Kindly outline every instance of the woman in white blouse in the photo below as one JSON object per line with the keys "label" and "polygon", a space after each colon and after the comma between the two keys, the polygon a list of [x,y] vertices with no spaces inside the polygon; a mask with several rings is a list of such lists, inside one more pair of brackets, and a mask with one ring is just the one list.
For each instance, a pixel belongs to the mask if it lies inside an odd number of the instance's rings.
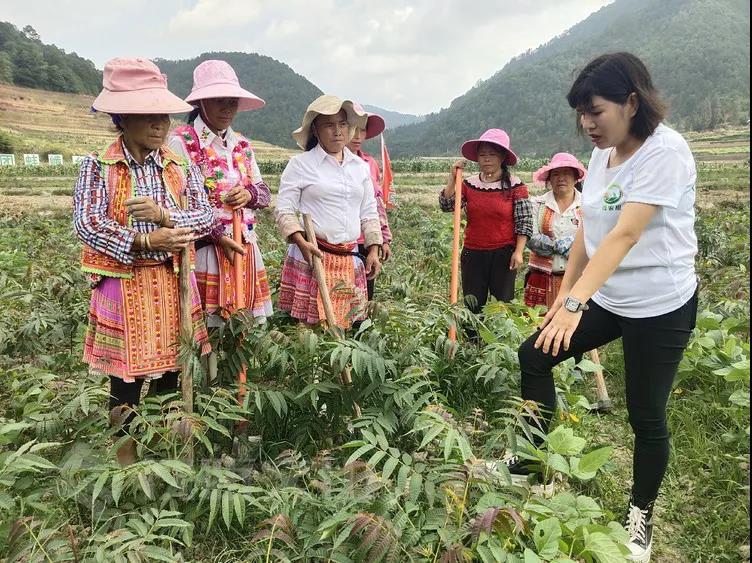
{"label": "woman in white blouse", "polygon": [[[383,239],[369,168],[365,162],[346,148],[356,128],[366,128],[367,115],[355,109],[351,101],[328,95],[322,95],[311,103],[304,116],[302,124],[292,135],[304,152],[291,158],[281,177],[276,209],[277,224],[281,234],[290,242],[282,273],[278,307],[300,321],[315,325],[325,318],[312,266],[312,254],[321,257],[338,327],[346,329],[366,316],[365,306],[367,302],[366,280],[377,277],[381,266],[379,255]],[[317,241],[307,241],[298,213],[310,213]],[[365,263],[359,258],[357,241],[362,231],[367,251]]]}

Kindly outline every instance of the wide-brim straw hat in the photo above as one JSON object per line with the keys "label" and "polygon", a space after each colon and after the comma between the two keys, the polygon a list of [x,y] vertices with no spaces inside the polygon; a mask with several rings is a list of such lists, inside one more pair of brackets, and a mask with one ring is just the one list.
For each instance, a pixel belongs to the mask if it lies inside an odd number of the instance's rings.
{"label": "wide-brim straw hat", "polygon": [[504,164],[511,166],[515,165],[518,160],[518,156],[510,149],[510,140],[509,136],[504,130],[493,128],[484,132],[480,138],[469,140],[463,143],[461,147],[461,152],[464,157],[470,160],[477,162],[478,158],[477,154],[480,143],[488,143],[502,148],[507,154]]}
{"label": "wide-brim straw hat", "polygon": [[167,80],[158,67],[151,60],[140,58],[113,58],[105,63],[103,73],[103,89],[92,104],[92,108],[97,111],[112,114],[168,114],[185,113],[191,111],[192,107],[167,89]]}
{"label": "wide-brim straw hat", "polygon": [[533,182],[546,183],[549,177],[550,171],[559,168],[570,168],[576,171],[577,181],[581,181],[585,178],[587,171],[583,164],[573,155],[569,153],[561,152],[555,154],[549,163],[536,170],[533,174]]}
{"label": "wide-brim straw hat", "polygon": [[301,149],[305,150],[311,135],[311,125],[314,119],[319,115],[334,115],[344,108],[350,128],[349,136],[345,142],[349,142],[354,134],[355,128],[366,129],[368,114],[361,109],[357,109],[352,101],[348,100],[344,100],[336,96],[325,94],[315,99],[308,107],[303,117],[301,126],[292,133],[292,137]]}
{"label": "wide-brim straw hat", "polygon": [[265,104],[264,100],[240,86],[238,78],[234,70],[227,62],[219,60],[206,60],[195,68],[193,74],[193,86],[189,95],[185,98],[186,102],[196,104],[199,100],[215,98],[238,98],[238,111],[248,111],[262,108]]}

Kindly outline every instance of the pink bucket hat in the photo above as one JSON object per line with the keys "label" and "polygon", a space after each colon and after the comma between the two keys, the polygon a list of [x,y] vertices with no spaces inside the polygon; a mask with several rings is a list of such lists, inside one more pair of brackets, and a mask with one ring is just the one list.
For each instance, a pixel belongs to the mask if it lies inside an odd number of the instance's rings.
{"label": "pink bucket hat", "polygon": [[576,172],[578,181],[582,180],[586,175],[586,170],[582,163],[573,155],[565,152],[561,152],[555,154],[547,165],[543,166],[533,173],[533,182],[544,183],[548,180],[550,171],[559,168],[573,168]]}
{"label": "pink bucket hat", "polygon": [[92,104],[92,108],[97,111],[112,114],[171,114],[188,112],[193,108],[168,90],[166,78],[151,60],[140,58],[113,58],[105,63],[103,73],[103,89]]}
{"label": "pink bucket hat", "polygon": [[516,164],[518,160],[517,155],[510,149],[510,140],[508,135],[504,130],[493,128],[484,132],[480,138],[466,141],[462,144],[461,151],[462,155],[469,160],[477,161],[478,157],[477,155],[479,143],[489,143],[497,146],[505,150],[507,154],[505,164],[512,166]]}
{"label": "pink bucket hat", "polygon": [[195,103],[202,99],[217,98],[238,98],[238,111],[246,111],[260,109],[265,105],[265,101],[252,93],[240,87],[238,78],[234,70],[227,62],[219,60],[206,60],[195,68],[193,74],[193,86],[189,95],[185,98],[185,102]]}
{"label": "pink bucket hat", "polygon": [[366,128],[366,139],[370,139],[379,135],[385,130],[385,121],[382,116],[375,113],[366,112],[365,108],[360,104],[354,101],[353,106],[357,111],[369,116],[368,117]]}

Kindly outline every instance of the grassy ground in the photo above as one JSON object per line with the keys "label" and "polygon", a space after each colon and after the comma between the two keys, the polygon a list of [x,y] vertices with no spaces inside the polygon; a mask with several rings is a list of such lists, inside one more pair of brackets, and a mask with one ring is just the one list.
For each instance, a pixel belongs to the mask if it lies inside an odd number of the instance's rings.
{"label": "grassy ground", "polygon": [[[670,423],[673,434],[673,451],[668,473],[656,510],[656,539],[654,561],[668,563],[683,561],[705,562],[746,560],[749,547],[749,436],[749,410],[731,409],[727,388],[709,374],[691,371],[680,379],[670,403]],[[614,450],[608,471],[587,485],[574,485],[577,490],[602,501],[606,510],[618,518],[623,509],[631,477],[631,455],[632,439],[624,403],[621,347],[616,343],[602,350],[607,384],[616,409],[612,415],[590,414],[575,405],[571,408],[578,418],[569,424],[592,445],[612,445]],[[414,244],[415,205],[407,203],[392,214],[396,237],[395,263],[385,268],[385,276],[378,282],[376,299],[392,310],[398,309],[406,295],[418,291],[434,291],[446,283],[446,271],[438,278],[423,275],[419,268],[414,268],[410,279],[395,276],[395,272],[406,272],[404,262],[408,247]],[[738,253],[745,251],[744,226],[749,220],[749,208],[741,212],[718,207],[702,212],[703,230],[710,217],[729,213],[738,223],[722,235],[702,236],[706,244],[735,245],[729,257],[736,255],[739,263],[748,268],[748,257]],[[272,216],[262,212],[259,228],[263,235],[263,246],[272,284],[276,285],[284,246],[274,235]],[[42,255],[49,254],[42,241],[48,232],[66,230],[69,216],[58,210],[40,212],[38,234]],[[0,274],[18,259],[11,240],[35,235],[30,232],[17,232],[11,227],[0,246]],[[421,223],[440,229],[448,228],[450,218],[431,207],[420,210]],[[472,395],[450,398],[458,417],[473,410]],[[704,295],[705,306],[721,307],[724,288],[710,288]],[[733,266],[725,263],[708,268],[704,259],[699,262],[704,281]],[[572,386],[569,393],[594,399],[594,388],[589,380]],[[205,545],[201,548],[213,554],[223,551],[223,539],[215,537],[213,547]],[[38,264],[29,275],[43,283],[46,265]],[[691,358],[699,361],[717,351],[695,350]],[[59,265],[64,257],[68,268],[75,268],[75,255],[54,258]],[[743,313],[749,296],[746,280],[746,291],[736,308]],[[72,344],[71,364],[77,365],[78,348]],[[60,323],[42,318],[40,322],[49,322],[51,329]],[[68,244],[63,251],[70,253],[75,251],[74,245]],[[13,408],[6,404],[0,411],[12,412]],[[47,332],[42,329],[41,336],[47,338]],[[748,332],[744,338],[749,346]],[[57,366],[58,371],[68,368]]]}
{"label": "grassy ground", "polygon": [[[730,406],[727,388],[704,372],[690,371],[679,381],[670,404],[670,421],[673,434],[673,454],[657,508],[655,562],[749,560],[749,409],[740,411]],[[703,254],[697,264],[705,284],[704,307],[723,308],[726,299],[736,299],[733,311],[748,323],[748,313],[749,285],[746,274],[749,268],[749,168],[724,165],[701,170],[698,191],[701,210],[698,226]],[[587,494],[603,500],[605,508],[617,515],[622,511],[630,480],[632,439],[624,404],[621,348],[616,344],[607,347],[602,354],[610,393],[615,405],[615,413],[605,416],[590,414],[578,408],[579,427],[590,444],[609,444],[615,447],[609,471],[583,489]],[[16,201],[22,214],[39,213],[45,221],[66,222],[70,219],[60,208],[69,204],[70,178],[3,178],[0,186],[5,214],[10,211],[3,202]],[[446,179],[442,174],[407,174],[397,176],[398,195],[404,207],[394,212],[393,219],[397,241],[395,247],[397,261],[414,225],[402,217],[412,216],[413,204],[424,205],[422,213],[426,223],[448,227],[449,219],[436,211],[436,192]],[[261,229],[269,242],[265,245],[272,282],[276,281],[281,258],[282,244],[274,239],[271,214],[261,213]],[[387,267],[376,298],[388,302],[398,297],[406,280],[395,279]],[[586,382],[573,385],[572,393],[593,397],[592,384]],[[443,284],[445,279],[425,280],[416,272],[410,286]],[[714,352],[709,349],[691,352],[698,365]],[[275,188],[279,177],[271,176],[266,179]],[[748,331],[742,345],[749,347]],[[523,179],[528,180],[529,172],[522,172]]]}

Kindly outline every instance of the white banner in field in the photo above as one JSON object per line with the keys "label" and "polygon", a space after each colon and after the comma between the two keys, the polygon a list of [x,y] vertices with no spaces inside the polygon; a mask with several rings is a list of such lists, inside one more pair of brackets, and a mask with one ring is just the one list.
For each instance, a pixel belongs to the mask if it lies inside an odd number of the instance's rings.
{"label": "white banner in field", "polygon": [[0,166],[15,166],[15,155],[13,154],[0,154]]}
{"label": "white banner in field", "polygon": [[48,154],[48,164],[51,165],[61,165],[64,163],[63,159],[63,155],[59,154]]}
{"label": "white banner in field", "polygon": [[39,165],[40,163],[40,159],[38,154],[23,154],[24,165],[28,166],[33,165]]}
{"label": "white banner in field", "polygon": [[74,155],[70,158],[72,159],[72,163],[77,164],[81,162],[85,157],[80,155]]}

